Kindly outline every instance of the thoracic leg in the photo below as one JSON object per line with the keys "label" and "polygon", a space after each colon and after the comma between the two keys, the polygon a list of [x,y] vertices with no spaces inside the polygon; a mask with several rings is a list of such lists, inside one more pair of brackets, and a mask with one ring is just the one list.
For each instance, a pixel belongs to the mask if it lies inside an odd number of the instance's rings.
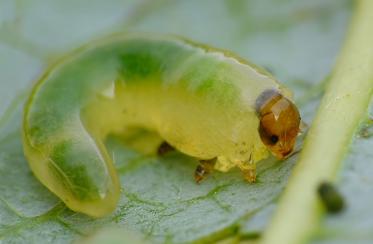
{"label": "thoracic leg", "polygon": [[166,154],[171,151],[174,151],[175,149],[175,148],[171,146],[171,145],[164,141],[165,142],[162,142],[158,148],[157,153],[160,156],[162,156]]}
{"label": "thoracic leg", "polygon": [[256,163],[247,163],[247,164],[240,166],[240,168],[244,176],[245,180],[249,182],[250,183],[254,183],[256,180]]}
{"label": "thoracic leg", "polygon": [[196,182],[196,183],[200,183],[200,181],[201,181],[206,178],[206,177],[214,168],[214,166],[216,162],[216,158],[209,160],[200,160],[200,162],[195,171],[194,177]]}

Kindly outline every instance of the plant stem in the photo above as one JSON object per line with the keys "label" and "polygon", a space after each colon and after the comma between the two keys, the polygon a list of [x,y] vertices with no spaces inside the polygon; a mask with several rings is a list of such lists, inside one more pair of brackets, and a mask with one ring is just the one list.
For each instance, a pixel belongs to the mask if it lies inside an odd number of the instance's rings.
{"label": "plant stem", "polygon": [[341,162],[344,158],[359,122],[366,116],[368,107],[373,93],[373,0],[360,0],[356,2],[355,10],[348,35],[334,71],[330,80],[314,121],[306,139],[299,161],[293,172],[288,185],[279,203],[278,208],[270,225],[263,237],[262,243],[269,244],[277,243],[282,244],[299,244],[308,240],[319,224],[322,211],[317,195],[317,185],[324,180],[333,181]]}

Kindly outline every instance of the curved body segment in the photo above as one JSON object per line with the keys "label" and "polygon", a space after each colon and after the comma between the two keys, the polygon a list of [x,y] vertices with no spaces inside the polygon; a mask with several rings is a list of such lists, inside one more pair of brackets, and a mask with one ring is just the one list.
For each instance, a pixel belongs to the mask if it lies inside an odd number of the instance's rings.
{"label": "curved body segment", "polygon": [[234,166],[248,169],[258,161],[268,156],[267,149],[258,132],[261,117],[256,108],[257,99],[265,90],[273,90],[287,99],[291,94],[267,73],[228,53],[216,50],[175,37],[163,36],[125,35],[108,38],[95,44],[81,48],[50,69],[37,83],[27,103],[24,116],[23,133],[24,150],[32,170],[39,180],[66,203],[71,209],[97,217],[104,216],[115,209],[119,196],[120,188],[115,168],[104,144],[105,138],[112,133],[124,135],[133,128],[142,128],[155,133],[163,140],[181,152],[202,160],[218,159],[214,168],[224,172]]}

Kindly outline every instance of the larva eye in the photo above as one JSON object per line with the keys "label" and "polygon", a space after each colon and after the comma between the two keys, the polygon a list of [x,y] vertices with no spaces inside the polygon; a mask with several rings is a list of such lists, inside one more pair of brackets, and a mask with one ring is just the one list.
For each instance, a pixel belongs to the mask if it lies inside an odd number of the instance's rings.
{"label": "larva eye", "polygon": [[276,144],[278,142],[279,138],[277,135],[272,135],[270,138],[270,140],[272,144]]}

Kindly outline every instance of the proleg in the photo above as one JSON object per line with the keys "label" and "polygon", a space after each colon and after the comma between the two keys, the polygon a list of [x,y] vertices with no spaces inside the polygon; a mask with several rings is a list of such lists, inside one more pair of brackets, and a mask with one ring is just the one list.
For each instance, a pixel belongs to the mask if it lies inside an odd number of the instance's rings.
{"label": "proleg", "polygon": [[[120,195],[120,185],[114,163],[104,143],[108,134],[116,134],[125,138],[140,129],[148,132],[152,136],[135,145],[137,149],[161,154],[172,148],[204,162],[215,158],[214,164],[203,168],[209,173],[213,168],[222,171],[227,171],[233,167],[240,167],[248,181],[255,181],[255,163],[268,156],[268,150],[278,157],[283,158],[292,150],[299,127],[299,112],[291,100],[291,92],[265,71],[230,53],[202,45],[175,36],[131,34],[125,34],[109,37],[85,46],[67,55],[43,74],[33,89],[25,107],[23,125],[23,142],[25,155],[35,176],[71,209],[95,217],[105,216],[115,210]],[[169,146],[160,148],[163,141]]]}

